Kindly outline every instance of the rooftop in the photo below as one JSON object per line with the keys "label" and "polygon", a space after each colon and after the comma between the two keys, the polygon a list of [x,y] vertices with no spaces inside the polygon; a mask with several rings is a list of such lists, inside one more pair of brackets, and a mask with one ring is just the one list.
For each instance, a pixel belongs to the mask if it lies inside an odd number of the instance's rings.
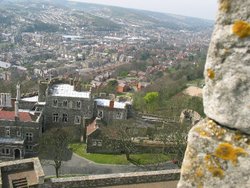
{"label": "rooftop", "polygon": [[67,97],[86,98],[90,98],[90,92],[75,91],[74,88],[74,86],[67,84],[56,84],[54,85],[50,88],[50,92],[52,96]]}
{"label": "rooftop", "polygon": [[0,138],[0,144],[24,144],[24,140],[17,138]]}
{"label": "rooftop", "polygon": [[[98,106],[109,107],[110,105],[110,101],[112,100],[106,99],[95,99],[95,103],[96,102]],[[127,104],[129,103],[125,102],[119,102],[115,101],[114,104],[114,108],[121,109],[125,109]]]}
{"label": "rooftop", "polygon": [[20,100],[24,101],[29,102],[38,102],[38,96],[34,96],[32,97],[23,98]]}
{"label": "rooftop", "polygon": [[[5,120],[14,121],[15,119],[15,112],[13,111],[0,111],[0,120]],[[23,122],[32,122],[32,119],[29,113],[27,112],[19,112],[19,120]]]}
{"label": "rooftop", "polygon": [[11,64],[6,62],[0,61],[0,67],[3,68],[8,68],[12,65]]}

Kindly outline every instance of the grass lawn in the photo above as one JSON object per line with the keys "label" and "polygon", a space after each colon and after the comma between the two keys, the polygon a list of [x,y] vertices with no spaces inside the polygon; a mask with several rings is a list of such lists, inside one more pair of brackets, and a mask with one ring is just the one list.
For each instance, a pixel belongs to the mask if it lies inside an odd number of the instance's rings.
{"label": "grass lawn", "polygon": [[[74,143],[70,144],[69,148],[71,148],[73,152],[87,159],[97,163],[104,164],[117,164],[124,165],[132,163],[129,161],[127,161],[126,156],[123,154],[100,154],[86,153],[86,144],[78,143]],[[136,163],[136,164],[143,165],[160,163],[168,161],[172,158],[171,157],[167,155],[162,154],[146,153],[144,154],[132,154],[131,157],[132,161]]]}

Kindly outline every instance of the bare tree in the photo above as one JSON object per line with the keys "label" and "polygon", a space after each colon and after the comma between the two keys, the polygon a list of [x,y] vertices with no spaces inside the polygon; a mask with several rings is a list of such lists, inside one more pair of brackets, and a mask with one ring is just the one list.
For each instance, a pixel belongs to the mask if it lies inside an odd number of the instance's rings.
{"label": "bare tree", "polygon": [[50,161],[54,161],[50,164],[54,166],[56,173],[56,177],[59,177],[59,170],[61,167],[63,159],[64,160],[65,160],[69,159],[72,153],[68,150],[68,145],[70,141],[70,136],[68,132],[65,129],[61,128],[56,128],[49,130],[43,135],[39,141],[39,157],[43,160]]}
{"label": "bare tree", "polygon": [[112,142],[111,146],[120,150],[120,152],[125,154],[126,155],[126,159],[129,161],[131,160],[130,155],[131,154],[135,151],[135,144],[134,144],[132,139],[133,137],[133,125],[132,121],[126,120],[122,120],[124,121],[112,121],[107,127],[103,128],[104,137]]}
{"label": "bare tree", "polygon": [[[163,128],[158,135],[159,140],[163,143],[163,152],[166,153],[172,154],[173,158],[173,159],[179,167],[181,167],[185,152],[185,151],[187,144],[187,138],[188,132],[190,128],[190,125],[185,124],[181,124],[177,123],[179,124],[168,125],[163,127]],[[166,151],[168,147],[169,149],[170,150]]]}

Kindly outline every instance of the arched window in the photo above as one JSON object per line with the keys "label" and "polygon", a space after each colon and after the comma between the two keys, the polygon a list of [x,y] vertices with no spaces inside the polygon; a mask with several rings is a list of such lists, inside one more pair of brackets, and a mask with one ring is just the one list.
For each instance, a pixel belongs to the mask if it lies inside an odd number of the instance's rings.
{"label": "arched window", "polygon": [[64,113],[62,118],[62,122],[68,122],[68,114]]}
{"label": "arched window", "polygon": [[77,101],[76,104],[77,109],[81,109],[81,101]]}
{"label": "arched window", "polygon": [[63,102],[63,107],[67,108],[68,106],[68,102],[69,101],[65,100]]}
{"label": "arched window", "polygon": [[53,101],[53,106],[56,107],[58,106],[58,101],[59,100],[55,99]]}

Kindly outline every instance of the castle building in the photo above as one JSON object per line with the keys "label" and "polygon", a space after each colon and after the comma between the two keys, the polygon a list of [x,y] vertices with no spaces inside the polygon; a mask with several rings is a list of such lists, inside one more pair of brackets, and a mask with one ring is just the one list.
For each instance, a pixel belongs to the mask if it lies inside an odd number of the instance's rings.
{"label": "castle building", "polygon": [[43,81],[39,83],[39,89],[38,96],[30,96],[25,98],[21,98],[20,89],[20,84],[17,85],[17,95],[15,101],[15,111],[0,110],[0,159],[8,159],[10,160],[23,158],[34,154],[34,147],[38,144],[38,140],[42,133],[52,128],[59,127],[68,127],[75,130],[75,137],[80,139],[82,141],[86,141],[87,135],[87,128],[95,119],[97,117],[107,124],[114,119],[122,120],[127,119],[128,109],[126,103],[117,102],[113,100],[105,99],[94,99],[91,94],[91,91],[81,91],[79,81],[73,80],[54,79],[49,81]]}
{"label": "castle building", "polygon": [[20,112],[19,108],[20,94],[20,85],[17,85],[17,95],[15,103],[15,111],[0,110],[0,160],[7,160],[20,159],[30,155],[34,155],[34,148],[38,142],[38,139],[41,133],[41,126],[40,117],[32,117],[31,113],[25,112]]}

